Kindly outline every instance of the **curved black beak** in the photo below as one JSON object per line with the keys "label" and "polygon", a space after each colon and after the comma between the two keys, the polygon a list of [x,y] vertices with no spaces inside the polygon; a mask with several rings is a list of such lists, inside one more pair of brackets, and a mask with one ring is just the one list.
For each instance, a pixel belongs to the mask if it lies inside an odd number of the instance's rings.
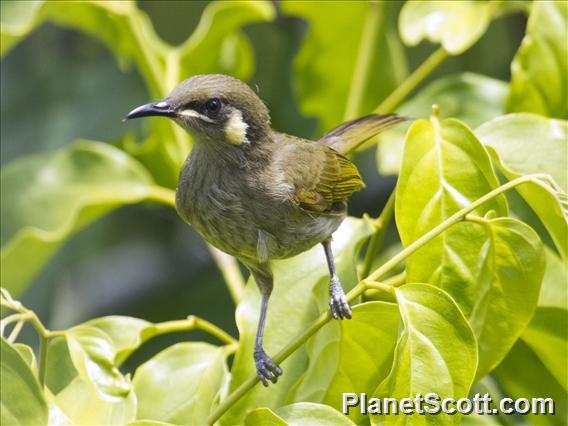
{"label": "curved black beak", "polygon": [[150,103],[140,106],[129,112],[123,120],[123,122],[131,119],[152,116],[162,116],[171,117],[175,114],[175,110],[172,107],[167,100],[164,100],[156,102]]}

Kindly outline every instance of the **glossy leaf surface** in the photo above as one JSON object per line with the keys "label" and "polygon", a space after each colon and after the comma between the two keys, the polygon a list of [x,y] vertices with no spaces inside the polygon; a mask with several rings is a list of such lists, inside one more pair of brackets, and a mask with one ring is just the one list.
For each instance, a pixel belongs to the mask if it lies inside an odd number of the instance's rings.
{"label": "glossy leaf surface", "polygon": [[[430,392],[436,393],[440,398],[451,397],[458,399],[467,395],[473,382],[477,365],[477,346],[475,337],[466,319],[450,296],[438,288],[425,284],[407,284],[395,289],[400,312],[404,325],[404,330],[397,344],[393,366],[389,375],[374,392],[373,397],[402,399],[406,397],[413,398],[419,393],[425,395]],[[421,424],[454,424],[460,419],[456,416],[434,415],[420,416]],[[408,417],[400,414],[387,416],[371,416],[371,424],[407,424]]]}
{"label": "glossy leaf surface", "polygon": [[339,412],[326,405],[320,404],[303,402],[285,406],[273,411],[267,408],[261,408],[251,411],[245,419],[245,426],[283,426],[287,425],[294,426],[309,426],[317,424],[323,426],[354,426],[354,423]]}
{"label": "glossy leaf surface", "polygon": [[1,386],[2,390],[0,404],[1,408],[0,413],[1,423],[4,425],[27,425],[31,424],[40,425],[46,425],[48,416],[47,404],[37,379],[26,362],[20,355],[16,349],[3,338],[0,343],[1,353],[0,361],[1,369]]}
{"label": "glossy leaf surface", "polygon": [[544,173],[550,175],[555,182],[537,182],[525,184],[516,188],[522,197],[538,216],[548,231],[564,259],[568,258],[568,223],[566,209],[568,182],[568,170],[566,166],[566,158],[568,158],[568,121],[548,119],[532,114],[520,113],[522,114],[511,114],[491,120],[478,128],[475,133],[483,143],[491,148],[493,158],[504,175],[510,180],[532,173]]}

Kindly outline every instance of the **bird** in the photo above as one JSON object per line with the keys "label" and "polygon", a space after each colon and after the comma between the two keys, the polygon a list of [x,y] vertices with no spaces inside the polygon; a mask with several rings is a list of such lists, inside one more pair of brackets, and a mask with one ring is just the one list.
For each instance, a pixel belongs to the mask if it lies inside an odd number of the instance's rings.
{"label": "bird", "polygon": [[261,294],[261,306],[253,354],[257,375],[264,386],[276,382],[283,370],[267,355],[263,347],[264,330],[270,296],[273,289],[272,260],[288,258],[299,254],[318,244],[322,244],[330,273],[329,304],[334,319],[351,319],[352,313],[336,271],[330,238],[346,216],[348,196],[364,187],[359,171],[346,155],[369,139],[387,128],[406,119],[394,114],[373,114],[347,122],[325,134],[315,142],[272,130],[269,109],[255,92],[242,80],[222,74],[203,74],[190,77],[179,84],[166,98],[137,107],[126,115],[125,120],[153,116],[166,117],[173,120],[189,134],[194,142],[191,150],[180,171],[175,200],[178,215],[193,227],[207,242],[240,260],[249,270]]}

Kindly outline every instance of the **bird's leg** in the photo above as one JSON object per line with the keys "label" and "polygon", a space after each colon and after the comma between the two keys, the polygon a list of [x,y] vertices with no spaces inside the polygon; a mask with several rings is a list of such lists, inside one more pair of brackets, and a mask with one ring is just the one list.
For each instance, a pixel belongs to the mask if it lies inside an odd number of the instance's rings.
{"label": "bird's leg", "polygon": [[258,265],[254,268],[249,268],[254,277],[262,297],[261,309],[255,343],[254,352],[254,357],[257,373],[264,386],[268,386],[268,379],[274,384],[282,373],[281,368],[266,354],[263,348],[263,339],[264,329],[269,299],[273,288],[273,279],[272,272],[267,264],[263,264],[262,266]]}
{"label": "bird's leg", "polygon": [[327,239],[322,243],[325,253],[331,277],[330,284],[330,301],[329,303],[332,315],[336,319],[345,319],[343,318],[351,319],[352,313],[344,292],[336,272],[333,254],[331,248],[331,239]]}

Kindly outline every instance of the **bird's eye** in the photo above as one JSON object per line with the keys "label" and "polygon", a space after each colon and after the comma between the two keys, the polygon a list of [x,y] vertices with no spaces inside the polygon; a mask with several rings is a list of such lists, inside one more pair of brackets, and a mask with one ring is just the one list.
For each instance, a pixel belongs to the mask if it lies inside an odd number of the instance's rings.
{"label": "bird's eye", "polygon": [[211,99],[206,102],[206,107],[208,114],[213,115],[218,113],[221,108],[221,102],[220,100],[215,98],[216,99]]}

